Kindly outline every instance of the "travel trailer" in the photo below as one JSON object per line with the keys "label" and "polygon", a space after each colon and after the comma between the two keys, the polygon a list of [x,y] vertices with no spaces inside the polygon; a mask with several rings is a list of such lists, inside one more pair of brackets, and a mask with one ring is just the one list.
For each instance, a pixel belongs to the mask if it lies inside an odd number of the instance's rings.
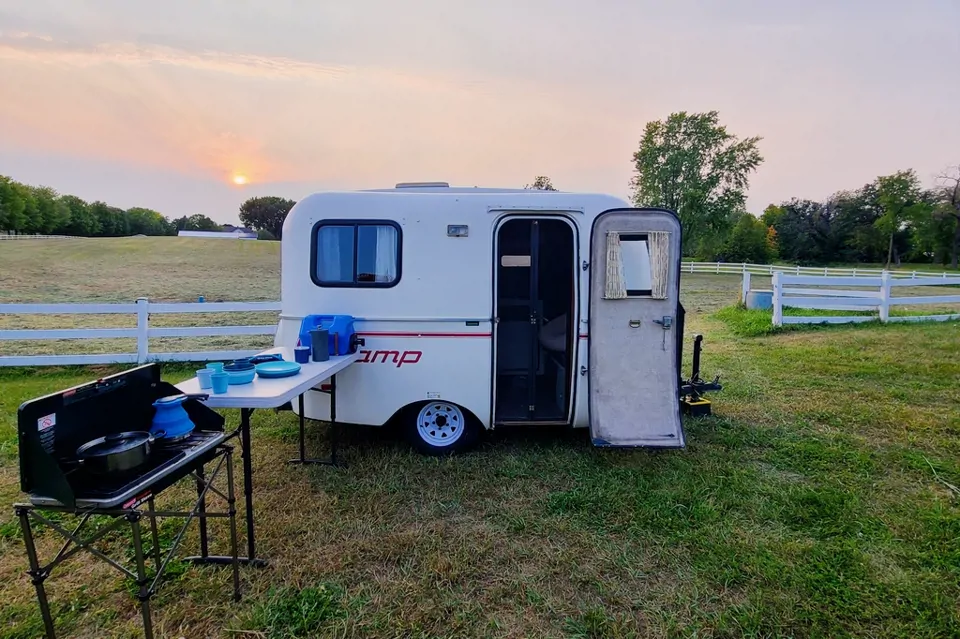
{"label": "travel trailer", "polygon": [[[549,191],[451,187],[445,183],[412,183],[381,190],[315,193],[300,200],[288,214],[282,230],[282,308],[275,346],[295,347],[305,318],[314,315],[350,315],[362,344],[358,361],[336,376],[337,422],[375,426],[399,422],[419,450],[433,455],[468,447],[484,429],[534,424],[589,428],[594,445],[682,448],[681,400],[708,388],[693,371],[692,385],[680,380],[683,310],[679,301],[681,230],[677,215],[662,209],[636,209],[614,196]],[[307,392],[303,410],[308,419],[328,420],[330,395]]]}

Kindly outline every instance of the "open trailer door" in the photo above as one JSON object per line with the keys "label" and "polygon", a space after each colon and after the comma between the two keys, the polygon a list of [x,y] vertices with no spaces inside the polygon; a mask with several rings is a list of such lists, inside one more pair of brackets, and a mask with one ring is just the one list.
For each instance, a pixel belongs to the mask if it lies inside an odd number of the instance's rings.
{"label": "open trailer door", "polygon": [[591,233],[589,327],[589,406],[591,437],[595,446],[648,447],[682,448],[684,440],[680,416],[678,342],[679,319],[680,224],[676,214],[661,209],[614,209],[596,217]]}

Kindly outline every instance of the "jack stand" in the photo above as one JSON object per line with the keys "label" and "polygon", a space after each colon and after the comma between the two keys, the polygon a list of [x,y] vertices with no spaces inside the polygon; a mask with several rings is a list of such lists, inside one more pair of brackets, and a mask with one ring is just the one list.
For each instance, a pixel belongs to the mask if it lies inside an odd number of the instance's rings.
{"label": "jack stand", "polygon": [[680,405],[684,414],[695,417],[709,416],[712,412],[711,402],[703,397],[702,393],[709,391],[718,391],[723,389],[719,382],[720,375],[716,376],[712,382],[704,382],[700,377],[700,360],[703,337],[699,334],[695,336],[694,343],[692,374],[689,381],[681,384],[680,391]]}

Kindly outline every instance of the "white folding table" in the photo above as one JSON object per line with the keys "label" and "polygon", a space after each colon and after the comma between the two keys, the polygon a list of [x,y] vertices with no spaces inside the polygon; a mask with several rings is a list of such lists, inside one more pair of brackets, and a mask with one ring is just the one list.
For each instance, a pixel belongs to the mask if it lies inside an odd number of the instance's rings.
{"label": "white folding table", "polygon": [[[277,408],[299,397],[299,458],[290,461],[300,463],[318,463],[336,465],[336,375],[358,359],[359,351],[345,356],[331,356],[328,361],[301,364],[301,370],[294,376],[271,379],[257,377],[249,384],[229,385],[227,393],[215,394],[210,390],[200,388],[198,379],[194,377],[176,385],[181,392],[189,394],[209,394],[208,398],[200,401],[210,408],[239,408],[241,413],[240,425],[230,437],[239,435],[243,462],[248,556],[240,561],[260,565],[266,563],[256,558],[255,549],[252,489],[252,471],[250,435],[250,416],[256,408]],[[331,384],[328,392],[330,397],[331,459],[327,460],[305,458],[304,432],[305,426],[303,395],[328,378]],[[201,556],[191,559],[205,563],[225,563],[233,560],[229,557],[214,557],[206,554],[205,533],[204,527],[205,519],[201,518]],[[285,361],[294,361],[293,349],[279,347],[264,351],[261,355],[280,353]]]}

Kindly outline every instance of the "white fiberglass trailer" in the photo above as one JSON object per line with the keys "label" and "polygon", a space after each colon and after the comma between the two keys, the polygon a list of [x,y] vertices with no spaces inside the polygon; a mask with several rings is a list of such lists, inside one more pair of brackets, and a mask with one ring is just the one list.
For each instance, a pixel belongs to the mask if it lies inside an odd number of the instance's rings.
{"label": "white fiberglass trailer", "polygon": [[[595,446],[683,447],[684,439],[680,416],[680,355],[683,311],[679,301],[681,229],[675,213],[657,209],[635,209],[614,196],[544,191],[449,187],[445,183],[425,183],[373,191],[315,193],[299,201],[287,216],[282,232],[282,309],[275,345],[294,347],[305,316],[317,314],[354,316],[356,335],[364,340],[359,361],[336,377],[338,422],[379,426],[399,418],[419,450],[430,453],[445,452],[469,446],[482,428],[528,424],[589,427]],[[308,393],[305,398],[306,418],[329,419],[329,394]]]}

